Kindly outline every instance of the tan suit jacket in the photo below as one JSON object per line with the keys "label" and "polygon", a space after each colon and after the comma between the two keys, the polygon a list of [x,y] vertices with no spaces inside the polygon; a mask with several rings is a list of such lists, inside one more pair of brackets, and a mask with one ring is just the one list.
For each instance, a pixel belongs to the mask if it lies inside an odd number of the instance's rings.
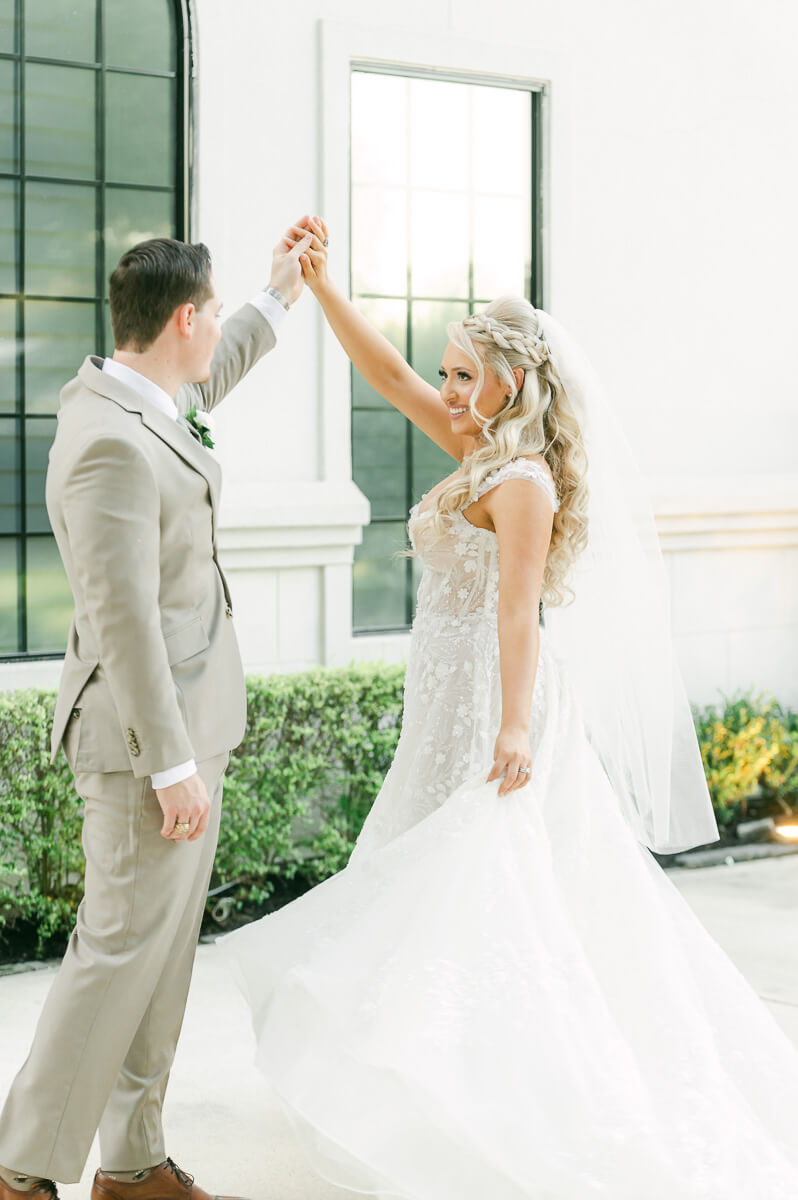
{"label": "tan suit jacket", "polygon": [[[132,771],[138,779],[194,758],[197,762],[237,747],[243,737],[246,715],[245,684],[228,589],[217,560],[215,540],[222,474],[212,451],[202,446],[182,423],[177,422],[101,369],[103,360],[90,356],[61,394],[57,433],[50,454],[46,493],[48,513],[76,603],[52,730],[53,761],[63,738],[72,770],[88,772]],[[225,323],[207,383],[183,387],[177,398],[178,410],[213,409],[276,341],[270,324],[253,305],[246,305]]]}

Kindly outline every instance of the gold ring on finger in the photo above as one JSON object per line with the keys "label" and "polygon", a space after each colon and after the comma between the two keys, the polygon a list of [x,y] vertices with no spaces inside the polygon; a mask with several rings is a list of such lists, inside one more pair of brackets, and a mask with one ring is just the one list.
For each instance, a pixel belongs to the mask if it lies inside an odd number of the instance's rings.
{"label": "gold ring on finger", "polygon": [[188,833],[190,826],[190,822],[180,822],[176,823],[173,829],[173,833],[181,835]]}

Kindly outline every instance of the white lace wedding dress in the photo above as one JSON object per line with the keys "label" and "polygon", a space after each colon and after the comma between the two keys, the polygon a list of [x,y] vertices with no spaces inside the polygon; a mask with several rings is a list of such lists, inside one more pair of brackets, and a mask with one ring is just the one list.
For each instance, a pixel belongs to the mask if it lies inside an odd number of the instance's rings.
{"label": "white lace wedding dress", "polygon": [[[705,930],[664,872],[626,826],[603,771],[587,741],[560,668],[542,638],[531,720],[533,771],[528,787],[498,798],[498,784],[485,785],[501,713],[497,626],[498,556],[495,534],[472,525],[462,513],[446,518],[450,535],[436,544],[425,538],[430,505],[412,511],[409,530],[424,564],[405,686],[404,722],[396,756],[346,869],[282,910],[223,939],[252,1007],[259,1065],[284,1105],[315,1167],[329,1180],[357,1191],[416,1200],[791,1200],[798,1198],[798,1055],[749,985]],[[556,500],[546,468],[520,458],[486,479],[483,492],[511,477],[526,477]]]}

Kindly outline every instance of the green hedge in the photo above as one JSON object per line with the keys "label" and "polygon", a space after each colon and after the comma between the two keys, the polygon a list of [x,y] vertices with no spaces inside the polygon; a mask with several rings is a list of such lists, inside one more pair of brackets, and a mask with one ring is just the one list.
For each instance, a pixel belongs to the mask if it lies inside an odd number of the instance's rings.
{"label": "green hedge", "polygon": [[30,942],[39,956],[58,948],[71,927],[82,892],[83,855],[81,841],[82,811],[72,785],[72,776],[62,754],[54,768],[50,767],[49,738],[55,699],[55,692],[30,690],[0,694],[0,940],[0,952],[5,941],[24,952]]}
{"label": "green hedge", "polygon": [[[248,730],[227,771],[223,812],[212,890],[229,896],[235,907],[248,906],[263,911],[343,867],[393,756],[400,731],[404,671],[398,666],[370,665],[248,679]],[[0,961],[60,954],[72,928],[82,893],[81,807],[63,753],[50,768],[48,743],[56,693],[42,689],[0,694]]]}
{"label": "green hedge", "polygon": [[732,830],[739,821],[758,816],[788,816],[798,811],[798,713],[788,710],[768,697],[740,696],[694,711],[694,719],[714,812],[721,831]]}
{"label": "green hedge", "polygon": [[[232,758],[227,777],[221,829],[208,916],[227,921],[241,908],[248,914],[275,907],[343,867],[394,754],[401,724],[403,668],[372,664],[340,669],[248,679],[248,725],[245,739]],[[81,808],[62,754],[53,769],[49,764],[49,739],[55,692],[33,690],[0,694],[0,961],[61,953],[82,894]],[[737,820],[755,815],[790,813],[798,809],[798,716],[767,699],[738,698],[695,711],[696,725],[716,815],[724,834],[732,835]]]}

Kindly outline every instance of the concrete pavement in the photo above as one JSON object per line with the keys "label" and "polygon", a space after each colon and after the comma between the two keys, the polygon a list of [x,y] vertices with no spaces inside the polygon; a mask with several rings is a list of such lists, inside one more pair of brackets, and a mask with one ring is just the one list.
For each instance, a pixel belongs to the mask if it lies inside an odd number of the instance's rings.
{"label": "concrete pavement", "polygon": [[[210,946],[200,946],[183,1032],[171,1080],[165,1115],[169,1153],[208,1190],[248,1196],[255,1200],[342,1200],[353,1195],[322,1183],[305,1165],[288,1126],[269,1098],[264,1081],[252,1065],[252,1042],[248,1011],[232,979],[226,973]],[[756,989],[794,1043],[798,1046],[798,856],[698,870],[671,870],[670,875],[704,924]],[[24,1059],[55,965],[44,969],[0,978],[0,1096]],[[60,1188],[63,1200],[88,1200],[92,1175],[99,1161],[96,1146],[81,1184]]]}

